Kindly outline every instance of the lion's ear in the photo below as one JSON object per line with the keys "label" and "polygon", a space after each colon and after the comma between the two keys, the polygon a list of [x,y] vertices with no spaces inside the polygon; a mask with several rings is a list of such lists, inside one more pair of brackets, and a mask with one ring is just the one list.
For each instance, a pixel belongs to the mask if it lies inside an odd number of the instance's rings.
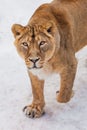
{"label": "lion's ear", "polygon": [[24,28],[23,26],[18,24],[14,24],[11,29],[13,33],[15,38],[20,36],[21,35]]}

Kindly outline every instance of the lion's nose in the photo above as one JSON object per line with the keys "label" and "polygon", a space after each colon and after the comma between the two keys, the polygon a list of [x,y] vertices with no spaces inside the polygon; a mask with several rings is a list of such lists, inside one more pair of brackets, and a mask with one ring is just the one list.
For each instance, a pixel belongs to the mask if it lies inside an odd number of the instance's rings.
{"label": "lion's nose", "polygon": [[36,58],[32,59],[34,58],[29,58],[29,60],[35,64],[36,62],[40,60],[40,58]]}

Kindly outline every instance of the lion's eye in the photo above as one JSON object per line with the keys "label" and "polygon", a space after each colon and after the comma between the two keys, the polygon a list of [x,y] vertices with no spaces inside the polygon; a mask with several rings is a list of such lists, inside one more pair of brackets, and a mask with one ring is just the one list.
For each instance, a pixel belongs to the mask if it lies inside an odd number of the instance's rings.
{"label": "lion's eye", "polygon": [[27,42],[25,42],[21,43],[25,46],[28,46]]}
{"label": "lion's eye", "polygon": [[51,33],[51,27],[46,30],[48,31],[46,32]]}
{"label": "lion's eye", "polygon": [[27,42],[23,42],[21,45],[26,48],[28,47],[28,46]]}
{"label": "lion's eye", "polygon": [[44,46],[46,42],[45,41],[41,41],[39,45],[42,46]]}

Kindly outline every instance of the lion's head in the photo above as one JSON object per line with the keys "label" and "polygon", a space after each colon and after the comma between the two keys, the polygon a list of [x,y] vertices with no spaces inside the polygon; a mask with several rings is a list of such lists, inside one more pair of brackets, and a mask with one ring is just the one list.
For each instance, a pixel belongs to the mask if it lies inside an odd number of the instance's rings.
{"label": "lion's head", "polygon": [[18,24],[14,24],[12,27],[12,31],[14,35],[15,39],[15,42],[14,43],[16,47],[18,52],[23,59],[24,59],[26,64],[28,68],[28,69],[32,70],[30,69],[38,69],[43,68],[45,63],[49,62],[52,58],[53,57],[57,47],[58,49],[60,45],[60,38],[58,30],[55,24],[52,22],[44,21],[46,22],[44,22],[40,24],[36,23],[38,24],[32,24],[32,23],[26,26],[23,26]]}

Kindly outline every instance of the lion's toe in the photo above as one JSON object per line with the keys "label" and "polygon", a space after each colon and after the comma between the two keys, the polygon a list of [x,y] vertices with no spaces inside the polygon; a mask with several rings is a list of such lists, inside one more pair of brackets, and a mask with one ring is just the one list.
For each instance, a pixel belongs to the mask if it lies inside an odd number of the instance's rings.
{"label": "lion's toe", "polygon": [[25,106],[23,110],[23,111],[27,117],[32,118],[37,118],[41,117],[44,113],[43,109],[39,108],[41,107],[36,105],[35,106],[29,105],[30,106]]}

